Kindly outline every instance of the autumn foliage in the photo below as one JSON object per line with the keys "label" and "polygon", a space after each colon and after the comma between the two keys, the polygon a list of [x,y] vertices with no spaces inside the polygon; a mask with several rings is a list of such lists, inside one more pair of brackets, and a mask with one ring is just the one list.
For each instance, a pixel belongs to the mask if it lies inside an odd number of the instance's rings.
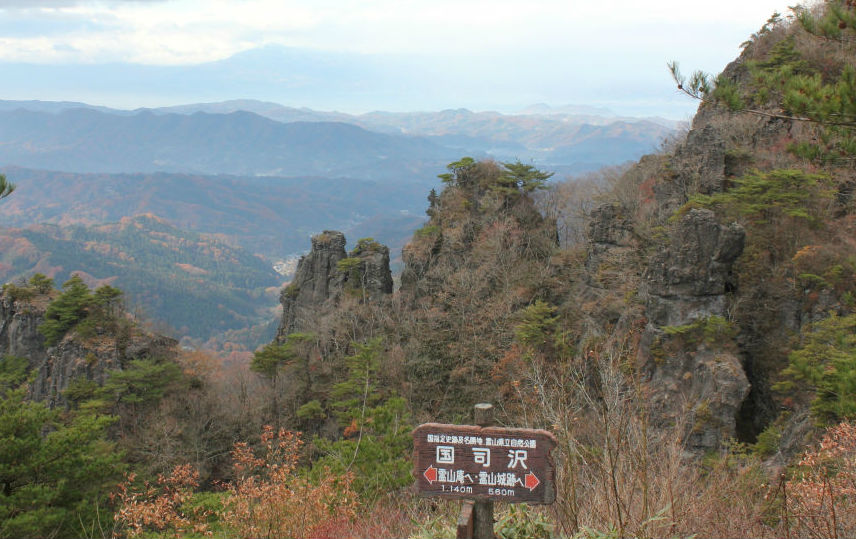
{"label": "autumn foliage", "polygon": [[786,485],[785,522],[793,527],[793,535],[801,537],[833,538],[856,537],[856,422],[843,422],[826,430],[818,448],[804,452],[794,476]]}
{"label": "autumn foliage", "polygon": [[297,538],[334,536],[355,519],[356,497],[351,487],[352,476],[348,474],[337,476],[324,474],[319,482],[313,482],[300,474],[298,468],[300,449],[303,443],[298,433],[266,426],[262,434],[259,448],[254,448],[244,442],[236,443],[232,452],[234,477],[219,494],[219,503],[210,503],[209,495],[197,492],[199,475],[190,465],[178,465],[169,477],[159,476],[156,482],[135,486],[132,473],[120,487],[118,494],[119,509],[115,517],[130,538],[153,533],[163,536],[181,537],[190,536],[211,536],[220,531],[227,536],[264,538],[287,537]]}
{"label": "autumn foliage", "polygon": [[271,426],[266,426],[261,438],[261,451],[259,455],[245,443],[237,443],[232,454],[237,479],[228,487],[229,496],[225,504],[227,508],[223,516],[223,523],[239,537],[319,537],[319,532],[331,528],[334,523],[351,520],[355,517],[356,497],[351,489],[352,476],[348,474],[337,476],[324,475],[317,485],[296,474],[302,442],[298,434],[281,429],[276,433]]}
{"label": "autumn foliage", "polygon": [[207,512],[200,508],[187,509],[186,505],[193,496],[194,490],[198,485],[199,473],[189,465],[180,465],[175,468],[170,476],[159,475],[155,483],[146,482],[142,488],[134,488],[135,474],[128,474],[125,482],[120,485],[118,495],[121,506],[114,518],[126,528],[128,537],[137,537],[149,531],[168,531],[170,536],[183,537],[190,533],[204,535],[212,535],[206,522]]}

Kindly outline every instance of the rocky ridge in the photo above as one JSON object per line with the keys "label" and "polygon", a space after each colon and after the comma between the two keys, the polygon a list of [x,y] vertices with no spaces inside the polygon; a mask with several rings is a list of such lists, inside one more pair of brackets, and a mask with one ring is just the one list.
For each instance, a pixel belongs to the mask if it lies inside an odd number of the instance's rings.
{"label": "rocky ridge", "polygon": [[282,340],[290,334],[310,329],[319,315],[334,308],[344,293],[353,293],[368,302],[392,293],[393,285],[388,247],[377,243],[370,239],[361,240],[349,254],[345,252],[346,237],[339,231],[325,231],[311,238],[311,251],[299,260],[292,282],[282,290],[280,297],[283,313],[277,333],[277,340]]}
{"label": "rocky ridge", "polygon": [[30,397],[36,400],[45,401],[50,407],[65,406],[67,402],[63,394],[73,380],[81,378],[103,384],[111,371],[123,369],[132,360],[150,358],[172,358],[176,356],[178,343],[174,339],[147,333],[134,326],[127,334],[117,335],[102,334],[91,338],[82,338],[72,331],[54,346],[46,347],[44,336],[37,330],[44,320],[46,306],[50,300],[48,295],[37,296],[28,300],[14,300],[4,293],[0,298],[0,355],[4,357],[13,356],[27,359],[29,368],[37,373],[30,385]]}

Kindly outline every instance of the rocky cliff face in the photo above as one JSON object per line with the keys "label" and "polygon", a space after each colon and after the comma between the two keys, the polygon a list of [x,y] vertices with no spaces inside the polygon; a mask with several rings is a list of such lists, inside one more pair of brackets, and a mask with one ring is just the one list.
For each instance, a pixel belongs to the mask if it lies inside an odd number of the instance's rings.
{"label": "rocky cliff face", "polygon": [[702,127],[694,128],[688,133],[685,141],[677,146],[669,162],[670,175],[666,181],[656,184],[653,188],[659,209],[663,212],[673,212],[688,200],[689,196],[697,193],[708,194],[722,191],[725,178],[726,164],[725,142],[719,129],[708,123]]}
{"label": "rocky cliff face", "polygon": [[640,356],[649,386],[654,423],[664,426],[685,423],[688,449],[704,451],[717,447],[724,438],[735,436],[737,415],[749,391],[750,384],[737,353],[735,334],[727,320],[727,296],[737,288],[731,267],[743,250],[745,235],[743,228],[736,224],[720,225],[711,211],[694,209],[685,214],[674,227],[664,245],[650,257],[643,275],[642,293],[648,322],[641,341]]}
{"label": "rocky cliff face", "polygon": [[719,224],[712,211],[693,209],[683,216],[670,232],[668,240],[648,261],[644,276],[647,315],[652,324],[658,326],[679,326],[707,316],[725,316],[726,293],[737,289],[732,266],[743,250],[745,237],[744,229],[736,223],[726,226]]}
{"label": "rocky cliff face", "polygon": [[[652,426],[668,427],[684,425],[686,448],[697,454],[718,446],[724,438],[736,436],[738,414],[751,388],[728,313],[730,299],[738,287],[733,266],[744,249],[745,231],[738,224],[720,224],[712,211],[697,209],[672,217],[692,195],[721,192],[727,179],[725,142],[716,126],[704,124],[692,129],[670,157],[644,160],[630,174],[658,177],[647,200],[629,200],[635,207],[617,201],[597,207],[591,214],[582,298],[597,303],[602,322],[626,329],[637,314],[645,321],[637,351],[637,360],[649,397]],[[631,308],[625,299],[635,290],[641,307]],[[636,229],[647,218],[648,228]],[[625,301],[613,300],[618,293]]]}
{"label": "rocky cliff face", "polygon": [[30,398],[47,402],[51,406],[66,405],[62,393],[74,379],[82,377],[100,384],[104,382],[111,371],[121,369],[134,359],[157,358],[171,358],[176,355],[178,342],[173,339],[143,332],[133,327],[124,335],[98,335],[92,338],[82,339],[72,331],[53,347],[46,347],[44,337],[37,329],[43,321],[46,307],[50,299],[48,295],[40,295],[28,300],[15,301],[3,294],[0,298],[0,361],[9,356],[27,358],[30,369],[36,370],[36,376],[30,387]]}
{"label": "rocky cliff face", "polygon": [[342,233],[337,231],[325,231],[311,238],[311,250],[298,263],[293,281],[281,291],[280,301],[283,307],[283,313],[276,339],[281,340],[291,333],[310,329],[314,321],[321,312],[336,305],[343,294],[350,292],[366,301],[374,300],[392,293],[393,284],[389,263],[389,248],[369,240],[362,240],[349,255],[345,250],[346,239]]}
{"label": "rocky cliff face", "polygon": [[31,394],[32,398],[48,402],[51,406],[62,405],[66,402],[62,394],[72,380],[83,378],[103,385],[111,371],[123,369],[131,360],[158,358],[174,358],[177,352],[178,341],[167,337],[147,334],[137,334],[129,336],[128,341],[120,344],[115,336],[82,340],[72,335],[68,336],[55,346],[46,350],[41,361],[36,362],[37,375],[32,385]]}
{"label": "rocky cliff face", "polygon": [[311,238],[311,251],[299,260],[294,278],[290,284],[281,291],[280,300],[283,307],[283,314],[277,334],[278,339],[284,338],[289,334],[308,327],[308,319],[316,309],[335,296],[335,292],[341,288],[341,284],[337,269],[338,262],[346,257],[345,247],[346,241],[342,232],[325,231]]}
{"label": "rocky cliff face", "polygon": [[390,255],[388,247],[374,242],[358,243],[356,248],[350,253],[350,258],[358,260],[354,268],[345,275],[344,286],[361,292],[367,300],[378,299],[393,292],[393,282],[390,267]]}
{"label": "rocky cliff face", "polygon": [[34,300],[30,302],[16,301],[4,294],[0,299],[0,353],[4,356],[15,356],[29,359],[31,368],[35,368],[42,361],[45,354],[44,338],[38,331],[38,327],[43,320],[47,297],[40,301]]}

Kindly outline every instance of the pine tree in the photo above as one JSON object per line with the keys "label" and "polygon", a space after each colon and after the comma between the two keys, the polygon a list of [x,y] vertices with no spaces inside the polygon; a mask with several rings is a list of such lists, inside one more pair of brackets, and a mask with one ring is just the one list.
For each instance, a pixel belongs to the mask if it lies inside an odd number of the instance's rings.
{"label": "pine tree", "polygon": [[55,344],[70,330],[77,324],[86,317],[89,308],[93,301],[88,287],[79,276],[75,274],[63,286],[63,293],[48,306],[45,315],[45,320],[38,329],[45,337],[45,341],[48,346]]}
{"label": "pine tree", "polygon": [[344,426],[344,439],[334,442],[316,437],[315,446],[324,455],[313,468],[318,471],[328,467],[330,472],[339,474],[349,471],[356,471],[354,487],[367,500],[410,483],[410,466],[406,459],[412,447],[410,418],[405,400],[391,392],[382,390],[380,361],[383,350],[381,338],[376,338],[362,344],[355,343],[355,353],[347,358],[348,378],[333,387],[332,396],[335,400],[332,405],[340,424]]}
{"label": "pine tree", "polygon": [[[817,40],[816,47],[829,59],[823,62],[807,60],[796,48],[793,33],[776,44],[764,60],[749,60],[744,63],[752,79],[748,88],[741,89],[736,82],[722,75],[716,77],[698,70],[688,78],[681,74],[677,62],[669,62],[669,68],[679,90],[691,97],[706,103],[725,107],[732,111],[752,114],[778,119],[816,124],[819,128],[818,141],[795,144],[788,149],[800,157],[826,162],[833,162],[856,157],[856,71],[849,61],[835,59],[829,40],[835,41],[835,53],[853,55],[856,32],[856,9],[851,1],[827,0],[819,14],[804,8],[794,8],[799,27]],[[743,46],[750,46],[783,22],[778,14],[774,14],[757,35]]]}
{"label": "pine tree", "polygon": [[6,176],[0,173],[0,199],[4,198],[10,195],[15,189],[15,185],[7,180]]}
{"label": "pine tree", "polygon": [[79,412],[65,419],[59,409],[50,410],[44,403],[25,400],[25,386],[6,392],[0,402],[0,537],[78,537],[85,534],[83,527],[98,527],[108,504],[107,497],[110,489],[119,478],[121,456],[105,438],[105,430],[113,421],[113,417]]}

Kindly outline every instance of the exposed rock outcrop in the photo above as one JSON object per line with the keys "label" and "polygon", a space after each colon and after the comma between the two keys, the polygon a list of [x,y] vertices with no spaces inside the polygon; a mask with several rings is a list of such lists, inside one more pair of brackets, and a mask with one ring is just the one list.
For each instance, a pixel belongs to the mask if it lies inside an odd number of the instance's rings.
{"label": "exposed rock outcrop", "polygon": [[722,191],[725,179],[726,163],[725,143],[718,129],[711,125],[706,125],[701,128],[691,130],[688,134],[685,142],[677,146],[669,165],[671,176],[668,180],[654,185],[653,188],[657,203],[661,211],[674,211],[687,201],[690,196],[697,193],[708,194]]}
{"label": "exposed rock outcrop", "polygon": [[177,352],[178,341],[164,336],[145,334],[137,334],[128,337],[128,342],[118,345],[116,337],[81,340],[72,335],[68,336],[55,346],[47,350],[42,361],[34,366],[38,369],[37,375],[31,387],[31,395],[33,399],[45,401],[51,406],[62,405],[66,402],[62,394],[73,379],[84,378],[103,385],[109,375],[110,371],[121,370],[132,360],[147,359],[174,359]]}
{"label": "exposed rock outcrop", "polygon": [[743,228],[735,223],[725,226],[719,224],[713,212],[708,210],[692,209],[684,215],[670,234],[669,242],[649,259],[644,276],[647,294],[646,310],[651,323],[658,326],[673,326],[686,324],[700,318],[713,315],[721,316],[725,314],[725,294],[736,287],[732,270],[732,265],[743,250],[745,235]]}
{"label": "exposed rock outcrop", "polygon": [[293,281],[281,291],[280,298],[283,312],[276,339],[284,339],[288,334],[298,331],[307,326],[307,317],[317,308],[333,297],[333,291],[341,289],[340,276],[337,270],[337,263],[346,257],[345,247],[346,241],[342,232],[326,231],[311,238],[311,251],[299,260]]}
{"label": "exposed rock outcrop", "polygon": [[665,357],[652,358],[645,367],[652,426],[662,428],[683,427],[685,447],[691,452],[698,455],[717,447],[725,440],[735,436],[738,412],[749,392],[750,385],[735,349],[727,343],[715,342],[706,342],[703,336],[690,335],[700,340],[696,343],[687,340],[669,351],[669,344],[661,342],[656,344],[666,349]]}
{"label": "exposed rock outcrop", "polygon": [[365,300],[373,300],[392,293],[393,284],[389,263],[389,248],[370,240],[361,240],[349,255],[345,250],[346,238],[339,231],[325,231],[311,238],[311,251],[299,260],[293,281],[281,291],[280,300],[283,307],[283,314],[277,334],[277,340],[282,340],[290,334],[311,328],[314,320],[321,312],[334,306],[345,292],[351,292]]}
{"label": "exposed rock outcrop", "polygon": [[393,292],[393,282],[390,267],[390,256],[388,247],[370,240],[366,240],[359,243],[351,252],[349,258],[358,260],[353,269],[344,276],[344,286],[361,292],[368,300],[377,299]]}
{"label": "exposed rock outcrop", "polygon": [[52,407],[67,404],[63,394],[72,381],[80,377],[102,384],[112,371],[124,368],[131,360],[150,358],[172,359],[177,353],[177,340],[147,333],[130,326],[120,335],[110,335],[104,334],[84,339],[71,330],[56,346],[46,347],[44,336],[37,330],[44,320],[45,311],[50,299],[48,295],[39,295],[27,301],[14,300],[5,294],[0,297],[0,362],[8,355],[27,359],[29,368],[36,371],[36,375],[30,387],[30,398],[43,401]]}
{"label": "exposed rock outcrop", "polygon": [[0,350],[3,356],[15,356],[29,359],[31,368],[35,368],[46,353],[43,335],[37,331],[44,318],[44,308],[45,300],[39,303],[35,301],[29,302],[16,301],[4,294],[0,298]]}
{"label": "exposed rock outcrop", "polygon": [[749,381],[742,367],[732,329],[727,319],[727,294],[735,288],[732,265],[743,250],[745,232],[737,223],[725,226],[718,223],[712,211],[692,209],[673,228],[665,246],[650,257],[642,279],[648,323],[640,345],[640,360],[647,379],[654,424],[664,427],[684,424],[687,447],[696,453],[717,447],[725,438],[735,436],[737,413],[750,389]]}
{"label": "exposed rock outcrop", "polygon": [[636,254],[636,248],[633,241],[633,226],[626,208],[617,203],[601,205],[592,211],[588,229],[589,243],[586,262],[586,272],[587,284],[595,288],[603,288],[611,286],[620,275],[626,273],[633,264],[628,263],[628,259]]}

